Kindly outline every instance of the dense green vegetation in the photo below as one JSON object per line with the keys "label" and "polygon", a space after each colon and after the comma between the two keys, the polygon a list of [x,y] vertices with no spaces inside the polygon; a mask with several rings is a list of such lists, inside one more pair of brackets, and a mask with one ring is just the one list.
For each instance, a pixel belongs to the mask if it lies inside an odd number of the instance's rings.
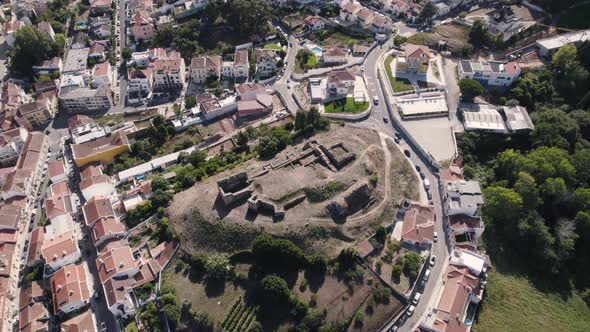
{"label": "dense green vegetation", "polygon": [[487,250],[500,271],[527,273],[535,285],[543,290],[571,294],[573,285],[584,295],[586,301],[590,303],[590,270],[587,263],[590,259],[590,171],[590,106],[583,100],[588,99],[588,72],[589,58],[588,45],[582,45],[579,51],[573,46],[566,46],[554,55],[550,67],[525,71],[508,94],[511,103],[520,103],[528,108],[536,128],[532,132],[508,137],[488,134],[466,133],[460,139],[465,165],[465,175],[479,180],[484,188],[485,203],[482,211],[486,225],[484,240]]}
{"label": "dense green vegetation", "polygon": [[39,64],[45,60],[59,55],[63,50],[63,44],[61,50],[58,44],[50,40],[45,33],[33,26],[26,26],[16,31],[14,45],[9,49],[8,53],[10,60],[10,66],[11,70],[22,74],[28,75],[32,74],[32,66]]}
{"label": "dense green vegetation", "polygon": [[460,80],[458,84],[462,95],[462,100],[466,102],[473,102],[475,97],[481,95],[483,91],[483,87],[481,83],[475,80],[469,78],[465,78]]}

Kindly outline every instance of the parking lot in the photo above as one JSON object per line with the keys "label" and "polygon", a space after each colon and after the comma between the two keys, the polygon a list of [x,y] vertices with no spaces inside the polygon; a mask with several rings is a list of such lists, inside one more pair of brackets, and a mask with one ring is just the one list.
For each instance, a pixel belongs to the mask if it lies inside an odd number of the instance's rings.
{"label": "parking lot", "polygon": [[455,147],[450,120],[446,117],[434,117],[432,118],[423,118],[412,120],[402,120],[404,125],[421,146],[429,152],[433,156],[435,160],[440,161],[451,159],[455,153]]}

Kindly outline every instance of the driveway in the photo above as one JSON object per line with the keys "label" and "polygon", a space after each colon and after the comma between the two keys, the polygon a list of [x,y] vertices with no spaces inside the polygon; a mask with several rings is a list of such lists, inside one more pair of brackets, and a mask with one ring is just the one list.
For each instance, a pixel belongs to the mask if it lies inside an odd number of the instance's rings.
{"label": "driveway", "polygon": [[457,76],[457,60],[452,59],[445,57],[443,61],[443,70],[446,80],[447,102],[451,124],[454,131],[457,132],[464,132],[464,127],[462,123],[458,117],[457,110],[458,112],[457,105],[458,106],[460,90],[458,85]]}

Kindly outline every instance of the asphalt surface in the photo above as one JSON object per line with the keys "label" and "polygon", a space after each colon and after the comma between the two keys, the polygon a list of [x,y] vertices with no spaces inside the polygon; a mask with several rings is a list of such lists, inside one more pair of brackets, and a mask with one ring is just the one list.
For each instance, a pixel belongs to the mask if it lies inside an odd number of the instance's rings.
{"label": "asphalt surface", "polygon": [[[370,96],[377,96],[379,100],[378,105],[374,105],[371,114],[362,124],[372,127],[393,137],[396,132],[400,134],[402,140],[399,145],[400,149],[410,151],[409,162],[415,166],[419,166],[431,184],[432,199],[434,204],[436,217],[435,224],[435,229],[439,236],[439,240],[433,244],[432,252],[436,257],[437,262],[431,269],[431,275],[422,292],[422,296],[420,301],[417,305],[414,314],[406,320],[405,324],[400,327],[399,331],[412,331],[414,327],[418,325],[423,314],[427,312],[431,298],[438,292],[437,283],[442,277],[444,262],[448,260],[447,238],[443,228],[443,221],[442,204],[438,189],[438,179],[427,164],[418,154],[415,147],[407,143],[407,139],[401,131],[396,130],[390,114],[385,103],[384,92],[378,80],[378,65],[381,60],[382,55],[390,49],[393,45],[392,38],[376,48],[367,56],[365,63],[365,75]],[[401,121],[400,115],[395,110],[395,106],[391,104],[391,109],[393,114],[400,123]],[[392,321],[382,331],[387,331],[393,327],[396,322]],[[383,72],[385,81],[383,83],[388,84],[385,74]]]}
{"label": "asphalt surface", "polygon": [[[125,108],[127,93],[127,73],[124,61],[121,56],[121,62],[117,61],[117,67],[119,79],[119,102],[110,109],[108,113],[117,113],[124,112]],[[119,0],[117,9],[120,33],[119,35],[121,40],[119,49],[118,50],[118,54],[122,54],[123,49],[127,46],[126,21],[126,16],[125,9],[126,5],[125,0]]]}

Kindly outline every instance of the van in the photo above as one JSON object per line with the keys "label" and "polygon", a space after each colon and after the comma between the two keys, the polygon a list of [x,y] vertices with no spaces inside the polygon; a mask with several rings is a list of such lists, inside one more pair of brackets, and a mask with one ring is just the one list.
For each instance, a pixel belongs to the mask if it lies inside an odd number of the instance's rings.
{"label": "van", "polygon": [[421,295],[420,293],[416,293],[412,301],[412,304],[416,305],[419,302]]}
{"label": "van", "polygon": [[430,271],[430,269],[426,270],[426,271],[424,275],[423,280],[426,281],[429,279]]}
{"label": "van", "polygon": [[423,184],[425,189],[428,190],[430,189],[430,184],[429,179],[424,179],[424,180]]}

